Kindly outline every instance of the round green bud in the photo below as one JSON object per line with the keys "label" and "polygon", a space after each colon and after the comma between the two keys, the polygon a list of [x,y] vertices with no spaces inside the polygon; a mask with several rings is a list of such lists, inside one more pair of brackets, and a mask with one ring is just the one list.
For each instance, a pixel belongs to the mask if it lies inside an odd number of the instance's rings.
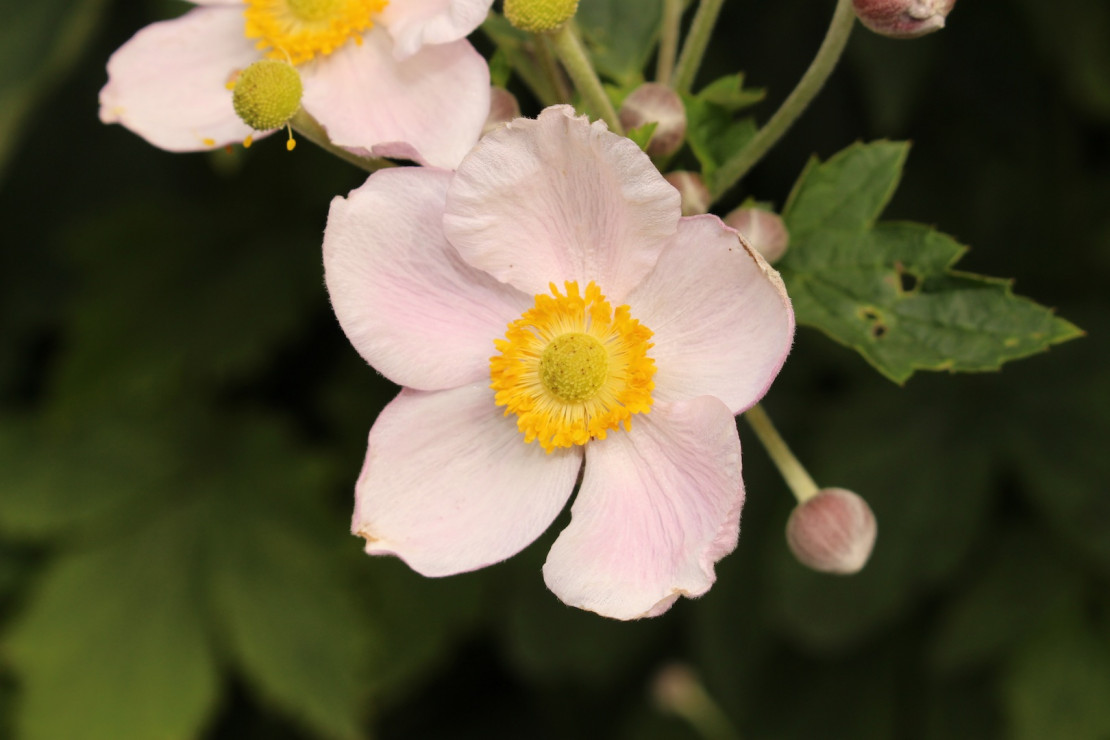
{"label": "round green bud", "polygon": [[505,16],[514,27],[530,33],[542,33],[556,30],[575,16],[579,0],[505,0],[503,9]]}
{"label": "round green bud", "polygon": [[303,88],[299,73],[293,66],[284,61],[265,59],[253,63],[241,72],[233,86],[233,106],[239,118],[252,128],[259,131],[267,131],[281,127],[290,120],[300,107]]}

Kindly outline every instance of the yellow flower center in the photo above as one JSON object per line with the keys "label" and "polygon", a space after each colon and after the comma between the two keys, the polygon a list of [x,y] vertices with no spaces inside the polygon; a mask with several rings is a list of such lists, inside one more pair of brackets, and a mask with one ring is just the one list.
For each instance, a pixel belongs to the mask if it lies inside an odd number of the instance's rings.
{"label": "yellow flower center", "polygon": [[550,295],[536,295],[534,306],[509,325],[504,339],[496,339],[494,345],[501,354],[490,358],[491,388],[495,390],[495,404],[506,407],[505,414],[517,414],[517,426],[528,443],[536,441],[549,453],[557,447],[581,446],[591,439],[604,439],[608,431],[623,426],[629,429],[631,415],[651,411],[655,361],[647,356],[652,332],[630,316],[628,305],[612,309],[596,284],[591,281],[582,296],[576,282],[565,282],[565,295],[552,283]]}
{"label": "yellow flower center", "polygon": [[267,57],[286,60],[293,64],[300,64],[317,56],[330,54],[352,38],[361,44],[362,34],[373,26],[372,17],[386,6],[388,0],[245,0],[245,36],[249,39],[258,39],[256,46],[261,50],[267,50]]}

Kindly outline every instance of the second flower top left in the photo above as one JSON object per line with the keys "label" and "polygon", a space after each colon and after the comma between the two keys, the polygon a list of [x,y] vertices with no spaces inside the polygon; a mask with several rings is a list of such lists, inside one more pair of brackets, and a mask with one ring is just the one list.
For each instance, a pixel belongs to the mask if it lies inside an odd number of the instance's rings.
{"label": "second flower top left", "polygon": [[491,0],[192,0],[197,6],[179,18],[147,25],[113,54],[108,64],[109,81],[100,92],[100,118],[107,123],[120,123],[158,147],[173,151],[200,151],[243,141],[254,132],[235,114],[230,87],[239,73],[255,61],[268,57],[293,63],[303,82],[303,109],[323,125],[332,143],[360,154],[412,159],[422,164],[454,168],[478,138],[489,111],[489,77],[487,63],[464,38],[486,18]]}

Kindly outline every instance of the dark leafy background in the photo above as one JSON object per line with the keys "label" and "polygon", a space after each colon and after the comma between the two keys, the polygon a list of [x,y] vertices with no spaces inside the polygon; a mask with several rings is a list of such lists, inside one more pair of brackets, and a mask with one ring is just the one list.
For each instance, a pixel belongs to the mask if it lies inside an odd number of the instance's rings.
{"label": "dark leafy background", "polygon": [[[176,3],[45,0],[2,11],[0,26],[0,575],[0,736],[30,740],[186,738],[696,738],[692,728],[654,705],[649,688],[660,669],[676,662],[692,667],[744,738],[1104,738],[1110,736],[1110,546],[1106,285],[1110,264],[1110,11],[1101,0],[958,4],[945,31],[915,42],[893,42],[856,30],[841,68],[809,112],[722,206],[753,196],[781,208],[812,154],[824,162],[855,141],[913,139],[903,179],[882,219],[925,222],[971,247],[959,269],[1016,279],[1015,292],[1035,299],[1087,331],[1087,337],[983,374],[917,373],[899,388],[849,349],[806,327],[765,405],[817,478],[864,494],[881,522],[872,563],[853,579],[815,575],[792,561],[781,537],[790,497],[749,430],[741,425],[749,499],[739,549],[719,566],[719,582],[708,595],[655,620],[624,625],[565,608],[544,589],[539,571],[551,533],[516,558],[477,574],[424,580],[394,561],[365,558],[347,530],[351,490],[373,416],[395,391],[352,352],[330,314],[321,276],[319,242],[329,199],[360,184],[361,174],[302,143],[293,155],[268,142],[230,154],[170,155],[95,117],[106,57],[143,24],[181,12]],[[768,97],[749,112],[764,120],[800,76],[820,39],[832,2],[727,2],[700,84],[740,71]],[[599,26],[591,36],[613,83],[634,81],[642,50]],[[613,24],[627,2],[586,0],[589,24]]]}

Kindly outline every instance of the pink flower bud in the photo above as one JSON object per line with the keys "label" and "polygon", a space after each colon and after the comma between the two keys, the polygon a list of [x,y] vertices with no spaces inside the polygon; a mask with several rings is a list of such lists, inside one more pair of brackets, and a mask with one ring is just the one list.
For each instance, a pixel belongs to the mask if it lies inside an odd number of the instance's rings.
{"label": "pink flower bud", "polygon": [[901,39],[916,38],[940,29],[944,27],[946,18],[957,0],[853,0],[853,6],[858,19],[869,29],[884,36]]}
{"label": "pink flower bud", "polygon": [[681,212],[683,216],[699,215],[707,212],[711,202],[709,191],[698,174],[686,171],[675,171],[665,175],[665,180],[678,190],[681,196]]}
{"label": "pink flower bud", "polygon": [[797,506],[789,518],[786,529],[787,544],[800,562],[817,571],[846,575],[858,572],[866,563],[873,548],[877,533],[877,524],[873,513],[867,503],[858,495],[845,489],[827,487]]}
{"label": "pink flower bud", "polygon": [[645,150],[651,156],[666,156],[674,153],[683,145],[687,124],[684,104],[676,92],[664,85],[649,82],[639,86],[627,96],[621,106],[619,114],[621,125],[627,129],[637,128],[651,122],[658,123]]}
{"label": "pink flower bud", "polygon": [[482,131],[483,135],[516,118],[521,117],[521,110],[518,102],[514,95],[503,88],[491,87],[490,92],[490,110]]}
{"label": "pink flower bud", "polygon": [[789,244],[789,235],[782,218],[772,212],[754,208],[743,207],[732,210],[724,219],[725,223],[739,232],[749,244],[753,247],[771,264],[782,258]]}

